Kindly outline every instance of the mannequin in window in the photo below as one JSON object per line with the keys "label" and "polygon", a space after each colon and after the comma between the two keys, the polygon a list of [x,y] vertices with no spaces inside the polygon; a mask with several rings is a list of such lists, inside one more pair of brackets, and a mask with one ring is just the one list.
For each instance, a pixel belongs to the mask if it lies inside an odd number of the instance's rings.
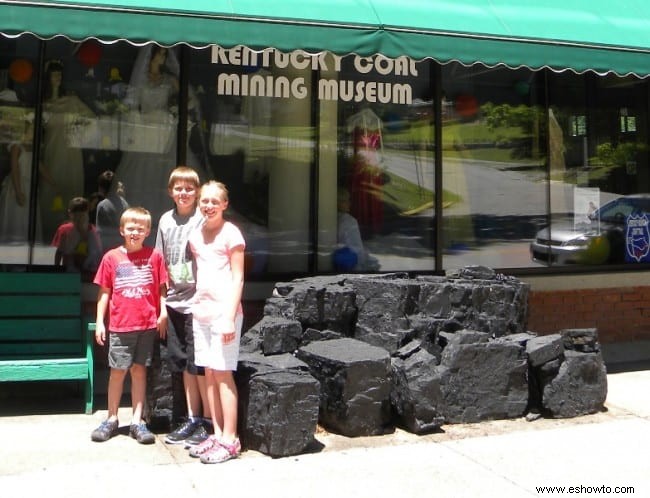
{"label": "mannequin in window", "polygon": [[94,116],[93,112],[76,96],[67,92],[63,84],[63,64],[57,60],[52,60],[45,65],[44,100],[44,128],[42,162],[42,167],[39,185],[39,207],[44,241],[50,241],[57,228],[66,218],[66,207],[72,198],[83,195],[84,191],[84,170],[82,148],[70,147],[69,125],[76,120]]}
{"label": "mannequin in window", "polygon": [[27,241],[28,232],[29,196],[32,162],[33,121],[25,121],[24,133],[20,140],[8,145],[10,160],[10,172],[2,184],[0,192],[0,239],[5,242],[16,243],[23,243]]}
{"label": "mannequin in window", "polygon": [[[138,204],[146,207],[151,213],[153,222],[156,224],[162,213],[171,208],[169,197],[167,193],[169,173],[176,167],[177,155],[179,69],[179,63],[174,51],[154,44],[148,44],[140,49],[133,68],[125,103],[131,108],[123,123],[120,145],[123,152],[121,160],[115,171],[115,179],[123,184],[126,192],[126,199],[130,205]],[[204,180],[205,176],[195,157],[189,149],[186,164],[196,170]],[[191,96],[188,106],[192,107],[195,101]]]}
{"label": "mannequin in window", "polygon": [[[9,148],[5,148],[4,144],[0,148],[0,185],[2,185],[4,179],[10,175],[12,166],[10,163],[11,161],[9,155]],[[0,103],[18,104],[19,100],[16,91],[9,87],[0,90]],[[12,85],[13,82],[10,77],[7,84]],[[10,143],[8,147],[12,147]]]}
{"label": "mannequin in window", "polygon": [[382,229],[383,221],[383,191],[384,175],[381,167],[383,146],[382,137],[383,122],[370,108],[364,108],[350,117],[347,122],[347,130],[351,134],[353,146],[352,167],[349,184],[351,200],[350,212],[359,222],[362,232],[369,234],[376,234]]}

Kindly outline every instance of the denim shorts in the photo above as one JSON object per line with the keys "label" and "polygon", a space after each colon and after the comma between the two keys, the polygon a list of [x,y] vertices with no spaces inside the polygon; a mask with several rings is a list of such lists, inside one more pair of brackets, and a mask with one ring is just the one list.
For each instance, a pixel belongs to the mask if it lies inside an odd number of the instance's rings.
{"label": "denim shorts", "polygon": [[150,366],[152,362],[154,346],[157,333],[156,328],[151,330],[127,332],[109,332],[109,340],[108,361],[109,367],[122,370],[127,370],[134,364]]}

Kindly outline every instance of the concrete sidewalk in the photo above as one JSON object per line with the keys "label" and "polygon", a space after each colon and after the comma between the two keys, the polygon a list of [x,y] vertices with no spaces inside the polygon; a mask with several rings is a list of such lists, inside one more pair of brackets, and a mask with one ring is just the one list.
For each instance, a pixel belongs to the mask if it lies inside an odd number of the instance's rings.
{"label": "concrete sidewalk", "polygon": [[[611,496],[624,487],[627,495],[650,497],[650,370],[609,374],[607,410],[597,414],[571,419],[526,421],[522,419],[442,426],[443,432],[422,437],[399,430],[387,436],[350,438],[319,432],[314,452],[293,457],[274,459],[253,451],[245,451],[239,459],[218,465],[204,465],[189,457],[183,447],[164,445],[161,434],[154,445],[142,446],[125,435],[131,411],[124,407],[120,413],[124,434],[104,443],[91,443],[90,433],[107,413],[101,410],[92,415],[74,414],[12,416],[0,417],[0,493],[7,498],[43,496],[67,498],[137,496],[192,498],[199,497],[259,496],[264,498],[319,497],[452,497]],[[542,486],[566,486],[565,492],[542,493],[535,490]],[[581,487],[585,493],[569,493],[568,486]]]}

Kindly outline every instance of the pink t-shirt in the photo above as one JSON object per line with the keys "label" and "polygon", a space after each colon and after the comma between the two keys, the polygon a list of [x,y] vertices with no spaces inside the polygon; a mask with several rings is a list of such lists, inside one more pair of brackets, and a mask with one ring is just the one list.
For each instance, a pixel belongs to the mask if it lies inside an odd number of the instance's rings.
{"label": "pink t-shirt", "polygon": [[[232,291],[232,272],[230,264],[230,260],[233,249],[237,247],[245,247],[245,241],[239,229],[233,224],[226,221],[220,231],[212,242],[206,244],[200,229],[195,230],[189,237],[189,244],[197,266],[197,278],[196,291],[192,308],[193,316],[197,321],[206,322],[218,319],[224,315],[224,304],[228,303],[230,298],[228,293]],[[237,314],[242,314],[241,302],[239,304]]]}
{"label": "pink t-shirt", "polygon": [[108,251],[101,261],[94,280],[95,284],[110,289],[111,293],[109,304],[109,324],[108,329],[113,332],[126,332],[155,329],[157,325],[157,320],[160,310],[160,286],[168,283],[168,277],[163,256],[159,251],[151,247],[144,247],[139,251],[129,253],[121,246]]}

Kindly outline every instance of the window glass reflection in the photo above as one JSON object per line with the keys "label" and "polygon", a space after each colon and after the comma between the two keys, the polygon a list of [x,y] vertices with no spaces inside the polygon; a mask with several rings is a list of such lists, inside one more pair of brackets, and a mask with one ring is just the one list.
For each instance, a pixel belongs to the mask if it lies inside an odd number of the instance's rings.
{"label": "window glass reflection", "polygon": [[556,127],[558,137],[562,137],[557,160],[551,167],[551,224],[540,231],[531,246],[532,256],[542,265],[594,265],[639,263],[650,261],[650,222],[649,195],[650,177],[647,166],[647,113],[640,105],[647,92],[645,82],[636,78],[610,76],[599,78],[566,74],[549,76],[549,88],[551,125]]}
{"label": "window glass reflection", "polygon": [[308,68],[297,68],[284,62],[287,56],[279,52],[264,56],[247,52],[245,57],[236,57],[246,48],[224,49],[218,47],[218,55],[213,62],[211,49],[191,52],[190,85],[195,88],[205,110],[204,117],[194,133],[189,146],[206,150],[201,159],[206,170],[215,178],[228,186],[230,201],[227,216],[239,226],[246,240],[246,271],[249,277],[256,278],[268,273],[305,272],[309,267],[310,237],[309,217],[311,170],[314,159],[314,139],[312,103],[306,90],[310,88],[312,73]]}
{"label": "window glass reflection", "polygon": [[546,163],[547,153],[546,118],[535,73],[527,70],[513,70],[501,68],[487,68],[478,64],[468,68],[456,64],[443,66],[442,84],[444,89],[442,142],[443,166],[443,263],[446,270],[455,269],[466,265],[477,264],[494,268],[525,267],[535,265],[530,256],[529,245],[538,229],[546,224],[547,201]]}
{"label": "window glass reflection", "polygon": [[[320,79],[338,82],[336,98],[320,100],[320,113],[326,124],[335,118],[338,124],[335,136],[331,127],[323,126],[320,131],[321,143],[319,173],[319,220],[320,270],[344,272],[364,272],[402,270],[432,271],[434,267],[433,228],[434,172],[433,147],[433,104],[429,62],[418,63],[408,59],[364,58],[346,55],[340,62],[340,70],[322,74]],[[337,144],[335,158],[331,153],[330,142]],[[355,92],[346,92],[349,86]]]}
{"label": "window glass reflection", "polygon": [[38,72],[36,64],[38,48],[38,42],[35,38],[25,36],[20,44],[11,39],[0,38],[0,264],[26,264],[29,260],[29,248],[30,190],[33,171],[33,146],[35,115],[34,101]]}

